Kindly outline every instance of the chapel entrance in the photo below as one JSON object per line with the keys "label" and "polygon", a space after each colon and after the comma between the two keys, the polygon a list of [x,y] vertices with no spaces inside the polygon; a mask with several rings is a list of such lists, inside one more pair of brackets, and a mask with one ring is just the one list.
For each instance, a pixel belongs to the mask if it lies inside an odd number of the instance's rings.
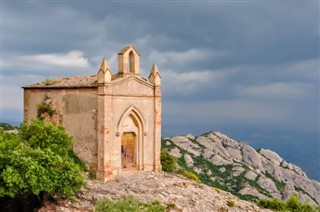
{"label": "chapel entrance", "polygon": [[127,168],[134,167],[135,165],[135,134],[132,132],[124,132],[122,136],[121,143],[121,164],[122,168]]}

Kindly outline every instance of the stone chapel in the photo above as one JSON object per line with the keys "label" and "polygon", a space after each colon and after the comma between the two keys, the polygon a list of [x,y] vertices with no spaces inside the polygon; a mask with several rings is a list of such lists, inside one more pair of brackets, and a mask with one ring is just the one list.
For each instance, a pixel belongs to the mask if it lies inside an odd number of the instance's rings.
{"label": "stone chapel", "polygon": [[63,126],[73,138],[73,150],[97,178],[103,181],[110,177],[138,171],[161,171],[160,157],[161,141],[161,77],[157,65],[153,64],[148,79],[144,79],[140,74],[140,55],[133,46],[125,46],[118,54],[118,73],[113,74],[105,58],[104,57],[97,75],[85,76],[63,77],[45,81],[23,87],[24,91],[24,120],[29,121],[43,115],[49,121]]}

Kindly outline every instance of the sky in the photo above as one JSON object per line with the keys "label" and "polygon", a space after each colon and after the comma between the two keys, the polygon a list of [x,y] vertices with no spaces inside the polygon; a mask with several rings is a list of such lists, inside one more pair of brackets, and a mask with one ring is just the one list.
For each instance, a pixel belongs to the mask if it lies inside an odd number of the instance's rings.
{"label": "sky", "polygon": [[[272,146],[275,142],[291,145],[293,141],[299,142],[299,147],[312,146],[305,154],[314,154],[313,166],[315,178],[320,177],[320,141],[319,108],[320,104],[319,87],[320,5],[319,1],[230,1],[64,1],[2,1],[1,2],[1,71],[0,121],[22,122],[23,94],[22,86],[61,76],[88,75],[96,74],[103,57],[106,57],[113,73],[117,73],[117,54],[124,45],[133,44],[140,54],[140,71],[146,79],[154,62],[158,65],[162,77],[163,117],[162,135],[167,136],[190,133],[197,135],[210,131],[221,131],[239,140],[245,140],[259,147]],[[283,152],[291,155],[289,150]]]}

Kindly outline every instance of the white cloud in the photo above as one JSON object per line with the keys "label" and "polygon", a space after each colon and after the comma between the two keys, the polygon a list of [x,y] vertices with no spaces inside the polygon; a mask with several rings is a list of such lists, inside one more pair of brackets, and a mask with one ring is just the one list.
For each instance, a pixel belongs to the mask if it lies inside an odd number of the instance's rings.
{"label": "white cloud", "polygon": [[[87,75],[96,74],[100,65],[93,67],[92,66],[87,57],[85,57],[84,52],[72,50],[66,53],[44,54],[28,55],[18,56],[7,54],[4,57],[2,66],[4,75],[24,75],[28,74],[42,76],[51,78],[54,77],[64,76],[81,75]],[[102,57],[99,59],[102,60]]]}
{"label": "white cloud", "polygon": [[313,93],[311,92],[316,89],[315,87],[309,84],[299,83],[290,83],[276,82],[278,83],[273,83],[262,85],[255,85],[247,87],[240,89],[240,94],[246,97],[261,98],[273,98],[294,99],[308,97],[308,96]]}
{"label": "white cloud", "polygon": [[74,50],[72,50],[67,53],[47,54],[30,55],[26,56],[20,56],[19,58],[22,60],[29,62],[42,64],[66,67],[71,67],[84,68],[89,67],[88,59],[84,56],[83,52]]}
{"label": "white cloud", "polygon": [[194,71],[182,73],[175,72],[171,70],[167,71],[165,71],[161,72],[162,77],[163,81],[163,88],[167,90],[171,94],[190,94],[202,89],[205,89],[205,87],[212,86],[214,87],[220,84],[220,80],[224,77],[225,74],[221,72],[216,72],[208,70],[200,71]]}

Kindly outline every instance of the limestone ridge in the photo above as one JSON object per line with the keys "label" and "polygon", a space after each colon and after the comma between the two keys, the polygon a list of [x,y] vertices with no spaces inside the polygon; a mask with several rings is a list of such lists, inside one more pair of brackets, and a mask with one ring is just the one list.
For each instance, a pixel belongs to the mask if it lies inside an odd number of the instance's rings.
{"label": "limestone ridge", "polygon": [[234,140],[227,136],[219,132],[211,132],[196,137],[192,135],[176,136],[163,139],[162,148],[166,149],[174,156],[178,158],[179,165],[191,170],[198,174],[203,183],[226,190],[244,199],[251,200],[256,200],[260,198],[269,198],[274,197],[280,199],[287,199],[293,192],[297,192],[299,197],[302,202],[308,201],[312,204],[320,204],[320,183],[316,181],[309,179],[305,173],[297,166],[287,162],[276,153],[267,149],[256,150],[247,144]]}
{"label": "limestone ridge", "polygon": [[66,211],[75,212],[94,211],[94,206],[96,201],[104,198],[119,199],[123,198],[129,195],[133,196],[144,202],[149,201],[158,200],[166,207],[168,207],[167,211],[174,212],[205,212],[209,211],[248,212],[268,212],[271,210],[265,209],[261,209],[253,203],[241,200],[228,192],[223,191],[219,189],[215,189],[211,187],[185,178],[181,176],[163,172],[162,173],[152,172],[137,172],[136,174],[121,176],[103,183],[104,182],[93,180],[88,180],[85,186],[77,193],[72,202],[65,199],[56,199],[56,203],[48,202],[38,211],[41,212]]}

